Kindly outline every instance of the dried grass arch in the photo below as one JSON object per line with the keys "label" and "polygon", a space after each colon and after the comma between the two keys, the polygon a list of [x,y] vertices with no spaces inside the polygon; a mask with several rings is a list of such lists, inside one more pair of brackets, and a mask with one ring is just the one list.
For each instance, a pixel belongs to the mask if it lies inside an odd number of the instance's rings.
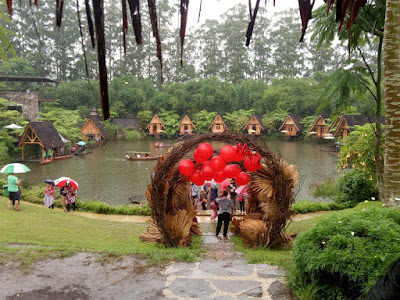
{"label": "dried grass arch", "polygon": [[195,136],[190,139],[175,145],[169,152],[160,159],[155,168],[155,173],[146,193],[152,212],[152,221],[142,239],[150,242],[149,234],[157,235],[156,240],[168,247],[172,247],[186,245],[181,234],[177,234],[180,225],[171,223],[182,223],[181,226],[194,227],[179,219],[179,214],[193,219],[193,206],[188,196],[189,183],[180,174],[176,166],[182,158],[197,147],[201,142],[216,141],[232,144],[238,143],[247,144],[250,149],[260,154],[263,160],[263,165],[261,170],[251,173],[251,179],[248,186],[249,198],[248,196],[249,205],[247,211],[248,216],[242,221],[234,220],[235,231],[239,232],[246,243],[250,246],[279,247],[291,240],[284,232],[287,223],[293,215],[290,206],[294,201],[293,187],[296,185],[298,176],[296,167],[288,164],[279,158],[264,144],[253,137],[229,132],[221,134],[206,134]]}

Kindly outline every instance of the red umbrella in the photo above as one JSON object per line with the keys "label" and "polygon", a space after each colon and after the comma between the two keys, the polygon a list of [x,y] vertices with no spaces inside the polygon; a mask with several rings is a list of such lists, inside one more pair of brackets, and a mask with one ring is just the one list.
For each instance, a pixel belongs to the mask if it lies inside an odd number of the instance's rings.
{"label": "red umbrella", "polygon": [[235,191],[239,196],[242,195],[247,195],[247,185],[243,185],[238,187],[235,189]]}
{"label": "red umbrella", "polygon": [[68,177],[61,177],[55,180],[54,179],[54,184],[59,187],[61,188],[62,187],[66,184],[65,183],[69,184],[69,183],[76,189],[78,189],[79,188],[78,183],[74,180]]}

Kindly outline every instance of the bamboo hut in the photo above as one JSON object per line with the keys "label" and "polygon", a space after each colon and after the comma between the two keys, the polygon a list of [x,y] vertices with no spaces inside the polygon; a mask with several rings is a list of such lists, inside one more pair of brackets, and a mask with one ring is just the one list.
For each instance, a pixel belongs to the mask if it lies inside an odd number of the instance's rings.
{"label": "bamboo hut", "polygon": [[21,156],[21,160],[24,161],[25,159],[25,146],[33,146],[33,151],[30,152],[32,159],[42,158],[42,152],[50,150],[53,154],[60,155],[60,151],[64,144],[62,140],[60,135],[54,126],[52,122],[48,121],[43,122],[31,122],[27,125],[23,134],[20,140],[18,147],[22,148]]}
{"label": "bamboo hut", "polygon": [[149,135],[161,135],[162,133],[166,128],[165,126],[157,115],[154,115],[152,119],[146,128],[148,131]]}
{"label": "bamboo hut", "polygon": [[190,118],[186,115],[181,119],[178,131],[179,131],[179,135],[190,135],[192,134],[195,127]]}
{"label": "bamboo hut", "polygon": [[110,135],[101,122],[98,115],[97,111],[94,107],[90,114],[88,119],[85,123],[83,127],[81,128],[80,132],[82,135],[82,140],[89,141],[95,140],[97,145],[102,143],[102,142],[110,139]]}
{"label": "bamboo hut", "polygon": [[[331,127],[330,132],[336,139],[340,138],[344,138],[347,137],[354,128],[357,125],[361,126],[367,123],[373,123],[377,122],[375,116],[357,115],[342,115],[334,125],[337,125]],[[384,123],[384,119],[383,121],[383,125]]]}
{"label": "bamboo hut", "polygon": [[325,134],[329,132],[329,129],[326,123],[326,120],[331,116],[328,114],[323,114],[319,115],[313,124],[309,132],[309,134],[311,134],[315,135],[319,138],[322,138]]}
{"label": "bamboo hut", "polygon": [[223,133],[228,130],[228,128],[222,117],[221,117],[218,113],[209,127],[210,128],[212,133]]}
{"label": "bamboo hut", "polygon": [[302,132],[304,128],[304,126],[300,123],[301,119],[300,115],[294,114],[289,114],[286,118],[285,120],[280,127],[279,130],[281,132],[286,136],[299,136]]}
{"label": "bamboo hut", "polygon": [[243,128],[243,130],[246,130],[249,135],[260,135],[262,130],[264,130],[264,128],[262,124],[261,118],[259,115],[253,114],[251,118],[250,118],[248,122]]}

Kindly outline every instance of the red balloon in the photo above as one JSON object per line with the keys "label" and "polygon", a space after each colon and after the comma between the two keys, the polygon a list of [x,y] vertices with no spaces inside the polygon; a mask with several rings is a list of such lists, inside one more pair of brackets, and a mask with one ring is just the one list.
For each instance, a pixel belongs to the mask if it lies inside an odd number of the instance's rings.
{"label": "red balloon", "polygon": [[234,147],[236,151],[235,161],[239,162],[243,160],[245,155],[245,154],[242,148],[238,145],[237,145]]}
{"label": "red balloon", "polygon": [[245,172],[241,172],[236,178],[236,183],[238,186],[243,185],[247,185],[250,180],[250,179],[249,175]]}
{"label": "red balloon", "polygon": [[210,180],[214,178],[215,174],[215,173],[211,168],[210,166],[205,166],[207,167],[204,167],[202,172],[203,176],[204,179],[206,180]]}
{"label": "red balloon", "polygon": [[213,154],[214,150],[212,146],[208,143],[200,143],[197,148],[198,156],[206,159],[207,161]]}
{"label": "red balloon", "polygon": [[194,172],[192,176],[190,176],[190,180],[195,184],[199,186],[203,185],[204,181],[203,176],[201,172],[197,170],[197,171]]}
{"label": "red balloon", "polygon": [[224,170],[225,173],[228,178],[234,178],[241,172],[241,168],[236,164],[229,164],[228,166],[227,164]]}
{"label": "red balloon", "polygon": [[185,159],[179,162],[178,169],[181,175],[188,177],[190,177],[195,171],[195,167],[193,161],[189,159]]}
{"label": "red balloon", "polygon": [[204,168],[209,167],[211,168],[210,161],[206,161],[206,162],[202,164],[202,170],[204,170]]}
{"label": "red balloon", "polygon": [[217,172],[214,177],[214,179],[217,183],[221,183],[222,182],[227,178],[225,172],[223,171],[219,172]]}
{"label": "red balloon", "polygon": [[210,162],[211,168],[216,172],[220,172],[224,170],[226,165],[224,160],[219,156],[216,156],[212,158]]}
{"label": "red balloon", "polygon": [[200,164],[201,163],[203,163],[207,161],[208,159],[209,158],[205,158],[201,156],[200,157],[196,148],[196,151],[194,151],[193,157],[196,162]]}
{"label": "red balloon", "polygon": [[226,162],[233,161],[235,160],[237,156],[236,149],[231,145],[224,145],[220,150],[219,154],[222,159]]}
{"label": "red balloon", "polygon": [[252,155],[248,157],[244,160],[244,167],[245,167],[247,171],[251,172],[256,171],[261,168],[261,165],[259,156],[255,155]]}

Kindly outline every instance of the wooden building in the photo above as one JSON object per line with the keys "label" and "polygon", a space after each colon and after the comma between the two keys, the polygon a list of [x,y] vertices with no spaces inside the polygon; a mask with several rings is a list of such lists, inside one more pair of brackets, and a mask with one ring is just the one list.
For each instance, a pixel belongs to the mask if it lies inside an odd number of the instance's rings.
{"label": "wooden building", "polygon": [[112,123],[117,126],[118,130],[125,129],[127,128],[128,129],[140,130],[141,129],[141,125],[137,117],[135,116],[130,116],[132,117],[124,118],[118,118],[112,119]]}
{"label": "wooden building", "polygon": [[101,122],[98,114],[96,108],[93,108],[90,114],[88,119],[85,123],[83,127],[81,128],[80,132],[82,135],[82,140],[87,141],[92,141],[92,140],[96,141],[96,144],[101,144],[102,142],[110,139],[110,135],[109,134],[102,123]]}
{"label": "wooden building", "polygon": [[330,116],[329,114],[322,114],[318,116],[311,128],[309,132],[311,134],[315,135],[319,138],[321,138],[327,133],[328,133],[330,128],[328,127],[326,122],[327,120]]}
{"label": "wooden building", "polygon": [[178,129],[179,135],[189,135],[193,134],[195,127],[190,118],[186,115],[181,119]]}
{"label": "wooden building", "polygon": [[260,135],[262,130],[264,130],[261,119],[262,118],[258,115],[253,114],[249,121],[248,122],[243,128],[243,130],[246,130],[249,135]]}
{"label": "wooden building", "polygon": [[281,132],[286,136],[299,136],[302,132],[304,128],[304,126],[300,123],[301,119],[300,115],[294,114],[289,114],[286,118],[285,120],[280,127],[279,130]]}
{"label": "wooden building", "polygon": [[157,115],[154,115],[152,119],[146,128],[147,129],[149,134],[152,135],[161,135],[166,128],[165,126]]}
{"label": "wooden building", "polygon": [[64,144],[60,135],[54,126],[52,122],[48,121],[43,122],[31,122],[27,125],[23,134],[20,140],[18,147],[22,148],[21,159],[25,161],[25,147],[30,145],[33,149],[30,151],[30,159],[41,159],[44,151],[48,152],[48,149],[52,151],[53,155],[57,155],[60,156],[61,148],[63,148]]}
{"label": "wooden building", "polygon": [[228,128],[222,117],[221,117],[218,113],[209,127],[210,128],[212,133],[222,133],[229,129]]}
{"label": "wooden building", "polygon": [[[339,138],[343,138],[347,137],[354,128],[357,125],[361,126],[367,123],[375,123],[376,121],[376,117],[374,116],[358,115],[342,115],[335,123],[330,129],[330,133],[337,139]],[[384,121],[383,119],[383,123],[384,125]]]}

